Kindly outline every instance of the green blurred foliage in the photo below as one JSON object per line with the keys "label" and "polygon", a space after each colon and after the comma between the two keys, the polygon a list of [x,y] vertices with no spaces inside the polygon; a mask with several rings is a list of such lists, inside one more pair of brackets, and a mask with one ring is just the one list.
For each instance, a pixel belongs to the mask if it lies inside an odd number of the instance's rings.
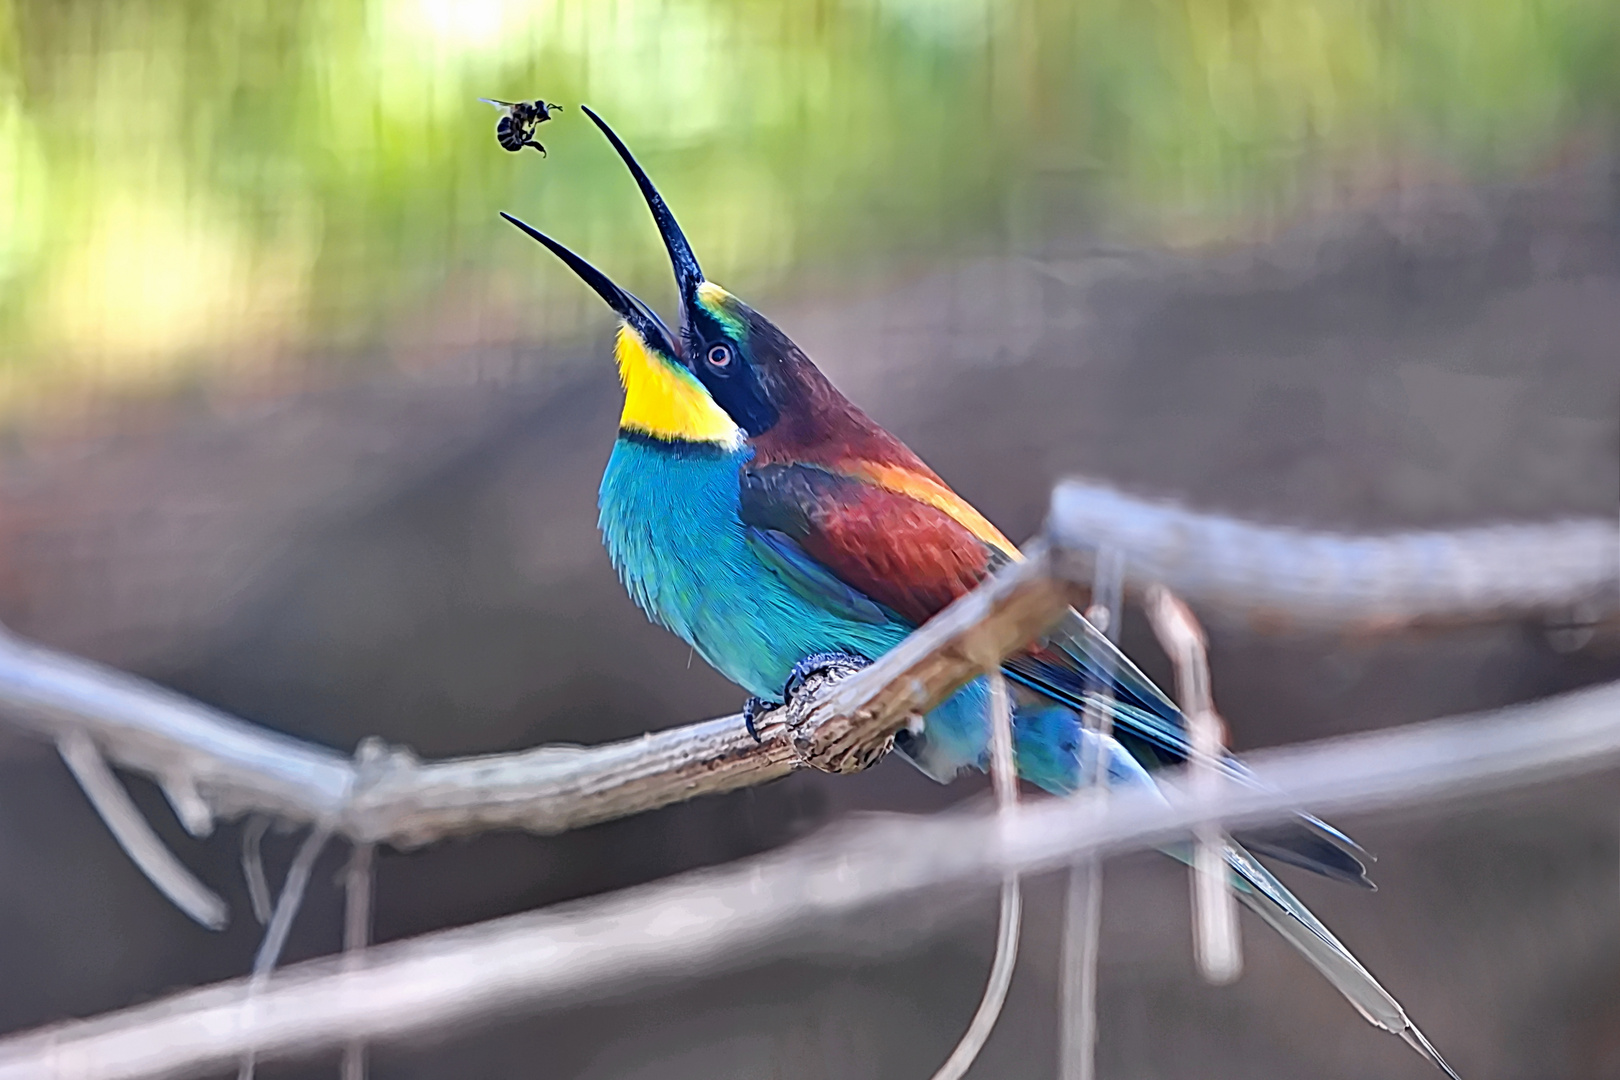
{"label": "green blurred foliage", "polygon": [[[680,216],[713,278],[753,289],[789,273],[852,279],[947,255],[1036,247],[1051,236],[1107,234],[1152,243],[1218,241],[1377,183],[1391,161],[1453,179],[1524,175],[1576,134],[1611,131],[1620,94],[1620,11],[1613,0],[463,0],[0,0],[0,412],[65,379],[166,385],[180,372],[249,366],[305,350],[363,351],[398,339],[523,340],[570,332],[597,313],[587,296],[494,215],[505,208],[550,231],[656,302],[668,301],[662,252],[627,175],[576,106],[590,102],[634,148]],[[485,97],[546,97],[567,109],[538,132],[551,157],[498,150]]]}

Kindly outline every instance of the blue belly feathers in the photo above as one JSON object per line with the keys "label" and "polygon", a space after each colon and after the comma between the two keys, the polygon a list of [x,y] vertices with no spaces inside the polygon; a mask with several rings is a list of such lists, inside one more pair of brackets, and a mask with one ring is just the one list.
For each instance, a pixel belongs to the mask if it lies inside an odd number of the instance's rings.
{"label": "blue belly feathers", "polygon": [[738,472],[753,452],[747,447],[731,451],[711,444],[673,443],[621,436],[614,448],[599,492],[600,528],[612,562],[632,596],[650,617],[690,644],[710,665],[754,695],[777,701],[792,667],[801,658],[817,651],[847,651],[871,658],[883,654],[910,631],[899,623],[874,624],[850,621],[811,604],[762,563],[748,542],[738,514]]}

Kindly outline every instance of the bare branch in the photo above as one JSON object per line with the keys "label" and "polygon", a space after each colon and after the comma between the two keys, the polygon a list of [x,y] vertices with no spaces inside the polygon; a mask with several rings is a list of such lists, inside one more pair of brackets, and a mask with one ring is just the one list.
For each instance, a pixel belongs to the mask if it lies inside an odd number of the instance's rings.
{"label": "bare branch", "polygon": [[714,973],[807,948],[807,931],[851,912],[951,883],[992,883],[1011,873],[1038,873],[1083,858],[1154,847],[1184,837],[1206,821],[1241,826],[1285,819],[1299,810],[1341,814],[1471,795],[1607,769],[1620,763],[1620,682],[1514,708],[1253,755],[1258,787],[1230,785],[1202,794],[1166,784],[1165,803],[1135,792],[1118,792],[1107,801],[1050,799],[1022,805],[1008,815],[974,813],[851,824],[766,856],[603,897],[373,948],[361,963],[341,957],[294,966],[272,976],[249,1004],[247,979],[191,991],[92,1020],[75,1021],[0,1041],[0,1080],[109,1080],[193,1076],[229,1063],[251,1045],[267,1057],[314,1052],[358,1038],[389,1038],[456,1021],[481,1020],[548,1005],[573,1005],[655,980]]}
{"label": "bare branch", "polygon": [[1131,562],[1126,585],[1139,591],[1158,581],[1201,610],[1246,617],[1261,627],[1281,625],[1374,630],[1542,615],[1563,619],[1576,612],[1584,624],[1620,622],[1620,526],[1613,518],[1377,535],[1344,535],[1262,525],[1130,495],[1091,481],[1070,479],[1055,489],[1046,531],[1055,546],[1079,552],[1105,545],[1125,550]]}
{"label": "bare branch", "polygon": [[[1219,765],[1224,757],[1223,725],[1213,706],[1206,637],[1189,609],[1162,585],[1148,589],[1146,609],[1158,639],[1175,666],[1182,712],[1186,719],[1191,750],[1189,765],[1194,789],[1206,793],[1218,787],[1223,777]],[[1215,985],[1229,984],[1241,974],[1242,958],[1235,899],[1231,888],[1226,859],[1228,839],[1219,823],[1206,823],[1197,829],[1192,876],[1195,952],[1203,978]]]}
{"label": "bare branch", "polygon": [[[263,940],[254,961],[250,983],[250,994],[264,983],[279,960],[293,922],[302,905],[314,864],[330,836],[329,830],[318,826],[312,828],[299,848],[289,869]],[[250,1046],[243,1055],[238,1071],[238,1080],[252,1080],[255,1070],[257,1048]]]}
{"label": "bare branch", "polygon": [[116,764],[164,781],[182,777],[222,817],[253,809],[295,822],[310,822],[338,815],[346,805],[355,774],[344,755],[260,728],[133,676],[35,644],[0,629],[0,718],[53,741],[70,731],[92,734],[97,747]]}
{"label": "bare branch", "polygon": [[[977,1059],[994,1028],[1003,1009],[1016,964],[1021,932],[1022,903],[1020,879],[1015,873],[1003,878],[999,906],[997,939],[990,972],[981,1000],[961,1040],[934,1076],[932,1080],[961,1080]],[[1016,807],[1018,800],[1018,786],[1013,747],[1013,713],[1009,688],[998,665],[986,673],[991,691],[991,775],[998,811],[1004,815]]]}
{"label": "bare branch", "polygon": [[[1007,569],[951,607],[865,671],[830,686],[817,686],[756,723],[757,739],[736,715],[593,748],[547,746],[523,752],[421,764],[410,751],[366,739],[353,760],[253,726],[128,675],[33,644],[0,629],[0,716],[55,739],[86,769],[98,764],[107,784],[81,778],[122,844],[155,884],[194,918],[223,922],[223,902],[196,882],[161,845],[130,804],[126,814],[108,799],[124,794],[97,751],[98,744],[121,764],[157,777],[190,828],[211,828],[215,817],[255,811],[338,833],[356,843],[411,847],[456,834],[515,827],[543,833],[559,832],[777,778],[808,764],[840,772],[867,766],[890,748],[894,732],[1013,649],[1030,641],[1067,610],[1067,585],[1052,576],[1045,548],[1038,543],[1030,559]],[[243,864],[256,917],[266,908],[258,848],[263,830],[251,825],[244,834]]]}
{"label": "bare branch", "polygon": [[194,792],[217,817],[256,811],[296,823],[323,823],[352,841],[411,847],[453,835],[503,828],[555,833],[777,778],[805,765],[845,772],[875,761],[907,718],[932,706],[979,673],[982,655],[1001,656],[1035,637],[1067,609],[1066,585],[1052,576],[1044,547],[959,601],[869,668],[826,692],[762,718],[757,742],[735,715],[595,747],[546,746],[516,753],[421,763],[407,750],[368,744],[360,765],[332,751],[268,731],[131,676],[0,632],[0,717],[55,740],[64,732],[87,731],[117,764],[158,778],[176,791]]}
{"label": "bare branch", "polygon": [[191,778],[187,776],[171,776],[160,781],[161,789],[179,821],[189,834],[196,838],[205,838],[211,835],[215,825],[212,811],[197,791]]}
{"label": "bare branch", "polygon": [[262,840],[271,823],[268,817],[256,814],[251,817],[243,830],[241,864],[254,919],[262,926],[267,924],[271,917],[273,905],[263,863],[262,850]]}
{"label": "bare branch", "polygon": [[223,929],[229,919],[225,901],[195,878],[158,837],[106,763],[89,735],[80,730],[64,732],[58,743],[59,754],[123,850],[152,883],[183,912],[208,929]]}
{"label": "bare branch", "polygon": [[289,869],[264,938],[254,960],[253,974],[257,979],[268,975],[278,961],[294,920],[302,904],[314,863],[330,837],[330,831],[319,826],[312,828],[299,848]]}
{"label": "bare branch", "polygon": [[355,840],[410,848],[448,836],[501,828],[518,828],[547,835],[646,811],[703,794],[718,793],[779,778],[801,766],[794,749],[784,737],[780,709],[758,723],[762,743],[751,737],[737,714],[594,747],[552,745],[514,753],[419,764],[408,752],[395,749],[378,765],[374,781],[358,785],[351,807],[339,820],[340,831]]}
{"label": "bare branch", "polygon": [[[343,954],[350,970],[358,968],[371,934],[374,847],[368,843],[354,846],[345,874],[345,908]],[[345,1045],[340,1070],[340,1080],[365,1080],[367,1065],[366,1043],[362,1040],[354,1040]]]}
{"label": "bare branch", "polygon": [[[1077,862],[1069,871],[1064,915],[1062,978],[1059,997],[1061,1038],[1059,1080],[1093,1080],[1096,1073],[1097,1007],[1103,872],[1100,860],[1090,859]],[[1119,549],[1104,547],[1097,552],[1090,600],[1085,616],[1113,644],[1118,644],[1123,618],[1122,596],[1125,560]],[[1113,655],[1102,655],[1100,684],[1084,712],[1085,727],[1105,737],[1112,734]],[[1108,755],[1098,752],[1090,784],[1081,786],[1094,798],[1106,798],[1108,782]]]}
{"label": "bare branch", "polygon": [[1021,884],[1018,876],[1012,875],[1003,879],[999,898],[997,937],[991,969],[983,995],[964,1035],[931,1080],[961,1080],[977,1059],[994,1028],[1003,1009],[1010,987],[1020,942],[1022,910]]}

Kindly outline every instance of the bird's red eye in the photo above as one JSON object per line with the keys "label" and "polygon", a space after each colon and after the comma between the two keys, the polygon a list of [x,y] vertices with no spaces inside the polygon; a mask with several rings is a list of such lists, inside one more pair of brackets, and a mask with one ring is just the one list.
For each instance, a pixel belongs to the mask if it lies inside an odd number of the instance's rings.
{"label": "bird's red eye", "polygon": [[732,354],[730,348],[723,344],[717,344],[710,347],[707,353],[707,360],[710,365],[716,368],[725,368],[732,362]]}

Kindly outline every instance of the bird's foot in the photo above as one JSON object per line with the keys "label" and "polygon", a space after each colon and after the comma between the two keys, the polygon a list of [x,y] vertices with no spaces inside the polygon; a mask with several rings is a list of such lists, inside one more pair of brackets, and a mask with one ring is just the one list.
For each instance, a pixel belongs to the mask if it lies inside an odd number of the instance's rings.
{"label": "bird's foot", "polygon": [[769,701],[757,696],[751,696],[743,703],[742,714],[746,729],[756,742],[762,742],[761,738],[756,727],[756,720],[771,711],[781,707],[781,703]]}
{"label": "bird's foot", "polygon": [[[842,678],[870,666],[871,661],[856,654],[832,651],[814,653],[798,661],[791,670],[784,687],[782,703],[751,695],[744,703],[742,713],[746,729],[756,742],[762,742],[756,722],[769,712],[795,703],[807,684],[813,680],[816,688],[826,682]],[[790,726],[797,721],[789,718]]]}
{"label": "bird's foot", "polygon": [[844,678],[871,665],[871,661],[864,657],[850,653],[831,651],[814,653],[801,659],[794,665],[784,686],[784,701],[791,705],[813,675],[833,678]]}
{"label": "bird's foot", "polygon": [[[892,737],[885,736],[874,745],[868,738],[850,745],[827,729],[814,714],[826,688],[870,666],[872,662],[863,656],[844,652],[823,652],[807,656],[794,665],[784,687],[784,719],[795,754],[802,763],[825,772],[848,773],[868,768],[886,754],[892,745]],[[820,718],[833,721],[833,731],[845,731],[847,723],[834,717]]]}

